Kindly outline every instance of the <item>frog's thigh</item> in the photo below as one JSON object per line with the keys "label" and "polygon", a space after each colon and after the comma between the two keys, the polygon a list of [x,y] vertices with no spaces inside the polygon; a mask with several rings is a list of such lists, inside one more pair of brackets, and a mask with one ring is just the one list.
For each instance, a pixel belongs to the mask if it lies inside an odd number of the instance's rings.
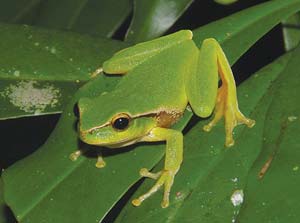
{"label": "frog's thigh", "polygon": [[157,181],[154,185],[149,191],[131,202],[136,206],[140,205],[143,201],[156,192],[160,187],[164,186],[164,194],[162,203],[162,207],[167,207],[169,204],[169,197],[171,188],[176,174],[180,167],[182,161],[183,151],[183,136],[181,132],[172,129],[158,128],[153,129],[148,137],[145,137],[144,141],[166,141],[166,152],[165,165],[163,170],[159,174]]}
{"label": "frog's thigh", "polygon": [[203,117],[208,117],[212,112],[214,108],[216,101],[218,86],[218,75],[217,52],[216,47],[214,43],[211,39],[206,39],[208,40],[204,40],[200,49],[196,55],[198,56],[197,63],[195,66],[194,72],[190,75],[186,75],[186,91],[189,102],[193,110],[198,116]]}

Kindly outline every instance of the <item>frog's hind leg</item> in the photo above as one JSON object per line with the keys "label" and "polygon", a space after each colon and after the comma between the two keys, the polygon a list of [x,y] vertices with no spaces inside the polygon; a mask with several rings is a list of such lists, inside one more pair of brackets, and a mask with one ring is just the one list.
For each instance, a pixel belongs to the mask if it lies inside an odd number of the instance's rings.
{"label": "frog's hind leg", "polygon": [[[226,141],[225,146],[232,146],[234,142],[232,133],[235,126],[239,124],[245,124],[249,127],[252,127],[256,122],[247,118],[239,111],[237,98],[235,81],[230,66],[224,53],[218,42],[214,38],[210,38],[203,41],[203,43],[199,52],[197,68],[194,74],[187,78],[187,95],[190,104],[196,114],[201,117],[208,117],[214,109],[214,117],[212,121],[204,127],[204,131],[210,131],[213,126],[224,116],[225,122]],[[218,90],[218,85],[219,77],[221,78],[222,84]]]}

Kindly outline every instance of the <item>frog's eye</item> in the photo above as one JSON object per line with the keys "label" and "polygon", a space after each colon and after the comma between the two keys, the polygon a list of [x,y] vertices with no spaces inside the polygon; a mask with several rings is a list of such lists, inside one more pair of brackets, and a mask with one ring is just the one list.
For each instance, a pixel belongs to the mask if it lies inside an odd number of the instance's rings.
{"label": "frog's eye", "polygon": [[113,118],[111,123],[112,123],[113,128],[117,130],[125,130],[129,125],[131,117],[126,114],[122,113],[123,114],[118,114],[117,116]]}

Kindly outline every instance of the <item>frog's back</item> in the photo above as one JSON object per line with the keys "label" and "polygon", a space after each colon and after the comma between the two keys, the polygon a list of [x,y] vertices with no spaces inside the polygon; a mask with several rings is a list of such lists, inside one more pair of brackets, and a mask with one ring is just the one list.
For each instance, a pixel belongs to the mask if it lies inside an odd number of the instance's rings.
{"label": "frog's back", "polygon": [[132,70],[128,74],[124,76],[114,92],[116,97],[121,98],[118,102],[120,107],[127,107],[131,104],[129,112],[133,115],[165,110],[174,110],[183,111],[187,104],[187,99],[185,91],[184,77],[193,71],[195,60],[195,50],[197,53],[197,48],[192,41],[186,41],[178,45],[173,47],[162,52],[158,55],[154,56]]}

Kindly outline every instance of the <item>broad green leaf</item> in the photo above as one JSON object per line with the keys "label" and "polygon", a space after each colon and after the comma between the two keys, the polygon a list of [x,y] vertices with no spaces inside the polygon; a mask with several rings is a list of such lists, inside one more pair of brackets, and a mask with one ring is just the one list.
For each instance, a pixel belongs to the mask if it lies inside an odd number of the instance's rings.
{"label": "broad green leaf", "polygon": [[80,86],[91,78],[90,75],[94,71],[108,58],[115,52],[128,45],[121,42],[105,39],[94,38],[74,33],[41,29],[28,26],[0,24],[0,85],[0,119],[4,119],[61,112],[63,108]]}
{"label": "broad green leaf", "polygon": [[6,223],[5,209],[5,205],[3,195],[2,179],[0,177],[0,223]]}
{"label": "broad green leaf", "polygon": [[1,0],[0,3],[0,20],[1,22],[14,23],[22,23],[31,24],[36,14],[37,9],[41,2],[41,0]]}
{"label": "broad green leaf", "polygon": [[55,0],[47,1],[42,5],[39,15],[34,24],[57,29],[65,29],[83,33],[106,37],[111,37],[129,14],[132,8],[131,0],[103,0],[99,1],[95,0],[63,0],[59,1]]}
{"label": "broad green leaf", "polygon": [[[106,158],[107,166],[103,169],[99,170],[94,167],[95,158],[83,157],[76,162],[69,161],[68,155],[79,147],[75,126],[76,119],[73,114],[73,106],[79,97],[86,96],[93,96],[112,89],[114,82],[118,78],[108,78],[101,76],[83,87],[66,109],[54,132],[46,143],[35,153],[4,171],[3,175],[5,186],[5,198],[20,222],[92,222],[101,220],[105,215],[127,190],[132,185],[139,179],[138,170],[142,167],[152,168],[161,158],[164,153],[164,145],[145,145],[137,147],[133,150],[120,153],[120,151],[109,151]],[[264,24],[265,17],[260,17],[262,29],[252,26],[248,27],[253,34],[264,29],[262,34],[271,28],[284,17],[294,13],[300,6],[300,2],[290,0],[283,3],[279,1],[273,1],[263,4],[265,11],[261,10],[269,20]],[[251,44],[243,42],[244,33],[237,34],[233,32],[232,35],[240,36],[240,41],[237,37],[233,43],[230,38],[221,43],[233,46],[232,50],[239,49],[234,55],[230,55],[229,60],[235,61],[261,36],[254,34]],[[282,17],[274,17],[274,21],[268,17],[272,10],[268,10],[278,4],[282,6]],[[250,19],[258,16],[254,9],[244,10],[244,16]],[[226,20],[220,21],[219,26],[225,25]],[[217,138],[224,138],[223,130]],[[211,37],[216,30],[211,30]],[[255,131],[247,130],[254,135]],[[188,119],[192,114],[187,114]],[[231,26],[235,26],[232,20]],[[182,129],[183,125],[177,127]],[[238,24],[238,20],[233,20]]]}
{"label": "broad green leaf", "polygon": [[[76,120],[73,113],[73,107],[78,98],[84,96],[93,96],[101,93],[103,88],[107,91],[113,87],[118,78],[109,78],[109,82],[104,75],[89,83],[82,88],[71,102],[62,117],[53,133],[42,148],[26,159],[17,163],[11,168],[4,171],[6,200],[13,209],[18,220],[22,222],[41,222],[47,219],[47,222],[93,222],[98,221],[105,215],[107,211],[120,197],[123,192],[129,187],[128,182],[135,182],[137,176],[133,174],[129,177],[127,173],[136,171],[136,164],[131,167],[127,165],[128,161],[140,157],[144,154],[153,150],[147,148],[107,157],[106,161],[110,164],[104,169],[99,169],[95,168],[95,159],[90,157],[82,157],[76,162],[69,161],[68,155],[78,148],[79,144],[75,128]],[[79,214],[74,215],[74,208],[78,210],[78,207],[84,207]],[[24,176],[27,180],[16,188],[17,185]],[[112,175],[120,175],[121,177],[110,179]],[[123,187],[120,187],[120,182],[127,182]],[[109,188],[105,183],[109,179]],[[119,168],[122,166],[128,166],[128,168]],[[160,159],[159,155],[156,161]],[[151,163],[152,159],[147,162]],[[32,172],[28,172],[31,168]]]}
{"label": "broad green leaf", "polygon": [[300,40],[300,13],[298,12],[282,22],[283,28],[283,32],[285,47],[286,51],[288,51],[294,48],[299,44]]}
{"label": "broad green leaf", "polygon": [[[131,204],[127,204],[116,221],[124,223],[129,222],[197,222],[209,223],[212,222],[234,222],[240,206],[234,207],[231,202],[230,197],[235,190],[244,190],[248,172],[260,151],[263,138],[262,133],[264,119],[264,115],[268,109],[270,92],[269,88],[273,85],[273,81],[279,76],[291,57],[291,55],[287,54],[258,72],[245,82],[238,89],[238,95],[240,107],[245,114],[256,120],[257,124],[252,130],[244,126],[239,126],[235,131],[236,146],[229,148],[224,147],[224,124],[219,124],[213,129],[211,133],[203,133],[202,128],[207,121],[198,123],[192,130],[185,135],[185,147],[184,160],[182,166],[176,177],[171,198],[171,204],[169,208],[165,209],[160,209],[160,204],[162,197],[162,192],[155,195],[149,200],[144,202],[140,208],[135,208]],[[133,196],[136,197],[151,187],[153,180],[147,180],[136,192]],[[155,167],[154,172],[161,168]],[[256,222],[253,218],[252,222]]]}
{"label": "broad green leaf", "polygon": [[0,223],[15,223],[15,219],[11,213],[9,209],[6,205],[4,199],[3,193],[4,193],[3,187],[3,183],[0,175]]}
{"label": "broad green leaf", "polygon": [[150,1],[146,0],[134,0],[134,12],[130,27],[127,31],[126,37],[126,41],[135,43],[149,40],[162,35],[164,33],[170,28],[189,6],[193,0],[179,0],[175,1],[171,0],[154,0]]}
{"label": "broad green leaf", "polygon": [[[300,212],[299,196],[300,174],[300,145],[299,141],[300,123],[300,106],[298,98],[300,93],[299,84],[300,75],[299,70],[300,47],[297,47],[293,53],[291,58],[285,69],[273,85],[272,94],[269,94],[268,100],[270,104],[263,118],[262,126],[261,151],[259,156],[252,168],[247,181],[248,183],[245,192],[245,203],[238,218],[238,222],[285,222],[294,223],[299,222]],[[269,165],[269,169],[265,169],[266,165]],[[260,173],[264,173],[263,177]],[[262,169],[267,170],[262,172]]]}

